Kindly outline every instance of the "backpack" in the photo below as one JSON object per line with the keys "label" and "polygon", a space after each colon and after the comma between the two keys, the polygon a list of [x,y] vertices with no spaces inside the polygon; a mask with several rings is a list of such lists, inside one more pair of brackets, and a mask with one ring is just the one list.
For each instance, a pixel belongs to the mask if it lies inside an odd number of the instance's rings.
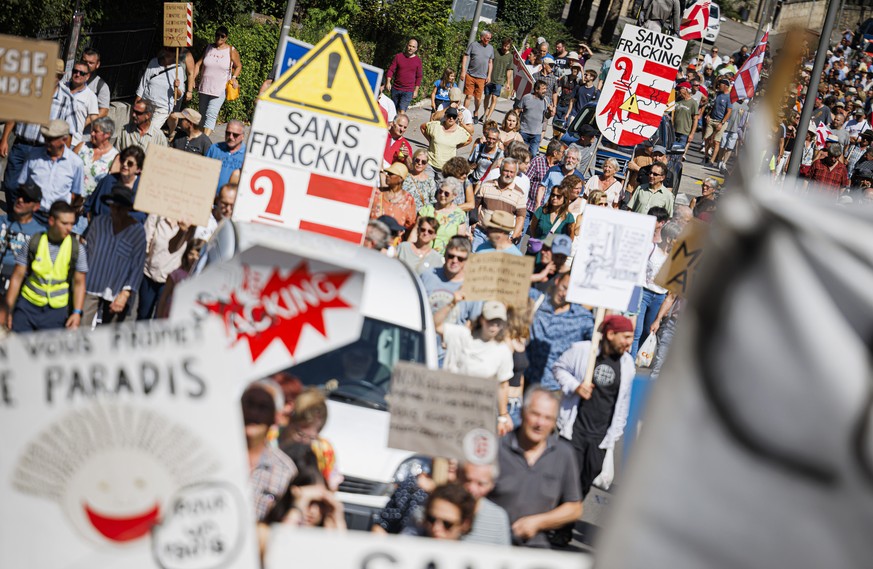
{"label": "backpack", "polygon": [[[40,231],[31,236],[28,243],[28,250],[27,261],[28,275],[30,274],[31,266],[36,254],[41,238],[46,232],[44,231]],[[74,247],[71,247],[70,269],[68,271],[68,281],[71,287],[81,245],[71,236]]]}

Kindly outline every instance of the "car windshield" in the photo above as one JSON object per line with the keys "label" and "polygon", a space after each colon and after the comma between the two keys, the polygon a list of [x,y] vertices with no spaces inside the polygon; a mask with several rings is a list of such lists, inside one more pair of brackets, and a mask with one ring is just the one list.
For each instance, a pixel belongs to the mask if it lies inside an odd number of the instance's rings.
{"label": "car windshield", "polygon": [[714,5],[710,5],[710,18],[713,19],[718,20],[719,16],[719,9],[718,7]]}
{"label": "car windshield", "polygon": [[388,406],[386,399],[389,389],[392,369],[398,361],[425,362],[424,338],[422,333],[365,317],[360,340],[288,369],[288,373],[299,378],[304,385],[323,388],[331,399],[376,409],[387,410]]}

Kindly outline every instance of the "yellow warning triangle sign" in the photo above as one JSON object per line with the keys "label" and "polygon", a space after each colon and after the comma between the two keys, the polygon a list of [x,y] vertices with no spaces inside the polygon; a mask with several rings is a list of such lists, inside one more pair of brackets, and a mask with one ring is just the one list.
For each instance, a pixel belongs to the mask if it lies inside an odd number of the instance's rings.
{"label": "yellow warning triangle sign", "polygon": [[383,127],[387,126],[379,109],[378,104],[367,81],[353,45],[345,30],[337,28],[328,34],[292,67],[285,72],[261,98],[266,100],[298,107],[321,113]]}
{"label": "yellow warning triangle sign", "polygon": [[620,109],[624,110],[632,114],[639,114],[638,102],[635,94],[631,94],[629,98],[622,103]]}

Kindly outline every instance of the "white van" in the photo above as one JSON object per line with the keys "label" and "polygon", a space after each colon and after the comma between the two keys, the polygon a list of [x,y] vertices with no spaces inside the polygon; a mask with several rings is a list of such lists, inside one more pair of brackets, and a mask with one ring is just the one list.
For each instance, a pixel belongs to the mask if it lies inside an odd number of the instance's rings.
{"label": "white van", "polygon": [[714,2],[710,4],[710,10],[708,24],[707,28],[703,31],[703,41],[706,43],[714,44],[720,32],[721,11],[719,5]]}
{"label": "white van", "polygon": [[429,459],[387,447],[389,419],[386,375],[398,361],[411,361],[437,368],[436,344],[434,328],[426,294],[418,278],[402,263],[377,252],[324,236],[258,224],[224,221],[207,244],[193,277],[180,284],[173,298],[171,318],[190,318],[198,294],[211,293],[208,275],[227,270],[228,261],[253,247],[265,264],[293,256],[333,265],[364,274],[360,308],[363,318],[363,327],[359,338],[375,348],[379,376],[359,381],[337,381],[335,371],[355,346],[347,344],[306,361],[301,361],[287,370],[307,385],[321,388],[328,392],[328,421],[322,434],[335,448],[339,469],[344,477],[339,496],[345,505],[347,522],[353,529],[368,529],[373,515],[383,507],[394,489],[394,484],[410,474],[416,475]]}

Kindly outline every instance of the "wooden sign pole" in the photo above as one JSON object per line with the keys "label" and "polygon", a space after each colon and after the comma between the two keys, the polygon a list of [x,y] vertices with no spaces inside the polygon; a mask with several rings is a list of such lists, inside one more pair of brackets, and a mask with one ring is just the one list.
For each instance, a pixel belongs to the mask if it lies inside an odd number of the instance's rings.
{"label": "wooden sign pole", "polygon": [[[178,81],[179,77],[179,70],[178,66],[179,64],[180,48],[176,46],[175,53],[175,80]],[[173,93],[174,103],[173,108],[173,112],[175,112],[175,108],[177,103],[178,97],[177,95],[178,89],[174,81]]]}
{"label": "wooden sign pole", "polygon": [[595,367],[595,362],[599,345],[601,341],[602,335],[599,329],[603,321],[605,314],[605,309],[601,307],[597,307],[595,310],[595,319],[591,342],[591,350],[589,356],[588,362],[583,384],[590,384],[592,380]]}

